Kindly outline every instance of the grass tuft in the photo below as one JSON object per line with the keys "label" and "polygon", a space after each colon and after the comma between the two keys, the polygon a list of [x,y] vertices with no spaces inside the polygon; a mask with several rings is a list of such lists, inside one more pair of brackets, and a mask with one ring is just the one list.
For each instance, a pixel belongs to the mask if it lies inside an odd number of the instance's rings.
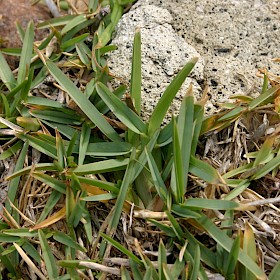
{"label": "grass tuft", "polygon": [[[197,58],[191,59],[168,86],[146,124],[141,118],[141,41],[140,30],[136,30],[132,62],[131,84],[128,90],[122,85],[117,87],[107,65],[106,54],[118,47],[110,44],[114,29],[122,15],[134,1],[130,0],[106,1],[89,0],[88,10],[81,12],[73,8],[69,1],[60,1],[61,6],[70,13],[39,24],[36,28],[50,28],[50,35],[41,43],[34,43],[34,26],[32,22],[21,33],[23,43],[18,70],[12,71],[0,50],[0,107],[1,183],[1,189],[8,194],[1,213],[0,230],[0,279],[32,279],[37,276],[41,279],[177,279],[207,279],[218,274],[228,279],[278,279],[280,275],[278,226],[279,222],[277,204],[280,170],[279,104],[280,78],[263,70],[263,85],[258,97],[254,99],[242,95],[232,97],[232,102],[223,104],[218,112],[207,117],[203,113],[208,89],[204,88],[203,99],[196,101],[191,86],[183,99],[179,113],[165,126],[161,125],[169,107],[179,89],[196,64]],[[123,102],[124,95],[129,102]],[[17,52],[9,49],[10,54]]]}

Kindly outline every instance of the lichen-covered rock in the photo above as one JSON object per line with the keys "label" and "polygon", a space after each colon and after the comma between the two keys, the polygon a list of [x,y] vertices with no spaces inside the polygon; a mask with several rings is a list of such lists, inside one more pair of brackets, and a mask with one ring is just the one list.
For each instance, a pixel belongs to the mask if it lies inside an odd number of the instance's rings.
{"label": "lichen-covered rock", "polygon": [[203,69],[204,67],[203,60],[197,51],[175,32],[171,25],[172,17],[168,10],[151,5],[143,5],[131,10],[123,16],[118,25],[112,43],[118,46],[118,50],[112,53],[109,57],[108,63],[112,73],[129,83],[131,69],[133,41],[136,28],[140,28],[142,45],[142,115],[146,121],[153,111],[160,97],[175,75],[193,57],[199,57],[199,61],[189,78],[188,78],[177,95],[171,108],[169,114],[178,111],[181,103],[182,96],[185,94],[190,83],[193,83],[196,96],[202,92],[199,83],[203,81]]}
{"label": "lichen-covered rock", "polygon": [[[22,43],[16,29],[16,22],[17,20],[24,29],[27,27],[29,21],[33,20],[35,24],[41,21],[49,19],[51,16],[47,7],[41,4],[31,5],[31,0],[0,0],[0,47],[4,48],[7,47],[16,48],[21,47]],[[35,39],[40,40],[46,37],[46,30],[36,30]],[[15,68],[18,59],[14,57],[8,57],[8,61],[12,68]]]}
{"label": "lichen-covered rock", "polygon": [[272,63],[272,58],[279,57],[280,23],[280,0],[274,0],[166,0],[162,1],[156,0],[139,0],[134,6],[153,5],[166,9],[170,12],[173,17],[171,24],[176,31],[181,36],[198,51],[205,60],[205,64],[204,75],[210,87],[210,100],[212,104],[227,101],[229,97],[234,94],[251,94],[254,96],[261,86],[262,80],[256,76],[258,68],[266,68],[273,73],[280,75],[280,69],[279,64]]}

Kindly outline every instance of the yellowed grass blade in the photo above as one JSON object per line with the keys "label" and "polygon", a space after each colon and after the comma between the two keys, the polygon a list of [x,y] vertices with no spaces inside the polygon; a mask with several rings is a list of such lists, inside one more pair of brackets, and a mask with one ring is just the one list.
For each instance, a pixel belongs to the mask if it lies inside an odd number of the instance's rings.
{"label": "yellowed grass blade", "polygon": [[34,227],[30,229],[31,231],[44,228],[51,225],[55,223],[61,219],[65,217],[66,213],[66,208],[64,205],[64,207],[54,214],[42,222],[34,226]]}
{"label": "yellowed grass blade", "polygon": [[12,216],[7,210],[4,206],[2,206],[5,214],[7,216],[5,216],[1,213],[0,213],[1,215],[5,220],[6,221],[13,227],[11,228],[18,228],[19,230],[20,226]]}
{"label": "yellowed grass blade", "polygon": [[42,273],[36,266],[32,261],[22,249],[18,244],[14,243],[13,244],[18,252],[21,256],[22,258],[27,264],[31,269],[33,271],[41,278],[39,279],[47,280],[47,279]]}

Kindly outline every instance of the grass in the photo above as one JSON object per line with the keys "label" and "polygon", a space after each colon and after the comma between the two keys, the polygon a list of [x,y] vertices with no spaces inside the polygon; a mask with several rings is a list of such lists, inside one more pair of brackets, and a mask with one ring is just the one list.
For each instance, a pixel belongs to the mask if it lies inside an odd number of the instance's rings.
{"label": "grass", "polygon": [[[99,13],[98,0],[89,2],[88,14],[62,16],[40,24],[37,28],[50,28],[51,34],[39,44],[34,42],[34,27],[32,22],[21,32],[23,39],[19,68],[12,72],[2,53],[13,53],[13,49],[3,49],[0,53],[0,96],[0,132],[2,152],[0,158],[5,168],[1,178],[2,189],[7,189],[7,197],[2,209],[0,228],[1,279],[37,278],[44,279],[164,279],[206,279],[217,272],[227,279],[278,279],[280,274],[278,257],[279,239],[277,232],[278,208],[272,203],[279,203],[278,195],[280,155],[279,144],[279,78],[264,71],[262,91],[256,99],[245,96],[234,96],[234,102],[223,104],[220,111],[210,116],[204,116],[204,106],[207,99],[207,88],[201,100],[195,101],[191,86],[183,99],[179,113],[163,128],[162,122],[174,97],[198,60],[193,58],[174,78],[163,94],[148,122],[141,120],[141,37],[139,29],[135,32],[130,89],[122,86],[112,89],[111,83],[114,78],[107,67],[106,54],[117,47],[110,45],[112,33],[123,12],[132,1],[110,1],[111,12],[107,14]],[[55,40],[58,49],[49,51],[49,47]],[[109,3],[101,0],[101,10]],[[123,99],[124,92],[130,101],[125,103]]]}

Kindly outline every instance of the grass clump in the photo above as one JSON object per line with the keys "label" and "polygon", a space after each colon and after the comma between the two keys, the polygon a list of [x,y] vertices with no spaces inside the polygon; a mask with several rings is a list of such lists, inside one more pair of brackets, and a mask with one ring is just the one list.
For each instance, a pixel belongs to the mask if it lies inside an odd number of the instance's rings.
{"label": "grass clump", "polygon": [[[31,22],[23,34],[23,46],[18,70],[13,73],[0,52],[1,102],[1,143],[3,151],[0,158],[7,166],[9,173],[3,175],[3,187],[7,181],[7,197],[3,207],[0,238],[1,277],[5,279],[29,278],[52,279],[101,279],[119,277],[123,279],[207,279],[216,272],[228,279],[267,279],[276,279],[280,272],[274,251],[266,260],[264,250],[277,247],[277,238],[271,211],[279,211],[273,203],[279,201],[271,187],[269,197],[263,198],[260,190],[269,184],[277,185],[279,174],[279,81],[273,80],[265,71],[262,93],[255,99],[245,96],[235,96],[235,103],[224,104],[221,111],[211,116],[204,117],[207,88],[200,101],[195,102],[191,86],[183,99],[179,113],[163,128],[162,123],[171,102],[196,63],[195,57],[176,75],[163,94],[148,122],[141,120],[141,41],[139,29],[135,33],[130,90],[127,105],[122,99],[127,87],[122,86],[112,89],[109,82],[113,79],[106,64],[106,53],[116,48],[109,43],[115,26],[129,1],[110,1],[111,12],[101,16],[98,1],[90,1],[89,14],[59,17],[38,26],[51,28],[51,35],[39,44],[34,43],[34,27]],[[55,42],[56,48],[49,49]],[[92,24],[97,30],[91,30]]]}

